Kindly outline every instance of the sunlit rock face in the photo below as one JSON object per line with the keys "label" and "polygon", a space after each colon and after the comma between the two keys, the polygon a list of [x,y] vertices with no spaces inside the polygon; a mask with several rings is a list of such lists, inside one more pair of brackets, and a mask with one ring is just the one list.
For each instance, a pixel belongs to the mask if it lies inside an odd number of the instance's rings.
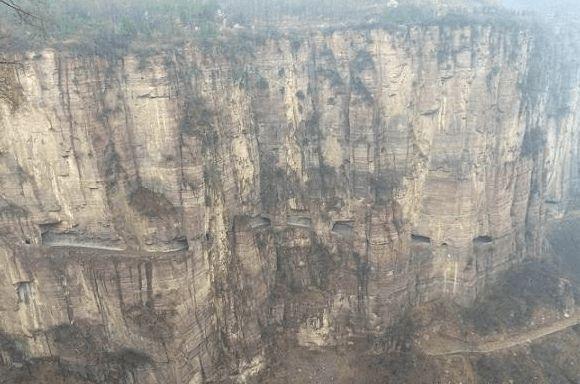
{"label": "sunlit rock face", "polygon": [[548,211],[561,214],[575,198],[571,191],[578,187],[578,68],[563,59],[562,49],[529,32],[505,27],[444,25],[417,28],[342,30],[291,37],[231,38],[216,48],[191,46],[115,58],[78,56],[48,50],[24,59],[22,66],[4,70],[1,75],[12,84],[11,93],[0,98],[0,315],[0,365],[9,366],[59,357],[68,374],[82,382],[197,383],[232,376],[243,380],[262,369],[277,335],[298,345],[318,347],[344,345],[361,336],[382,334],[408,306],[442,297],[468,304],[502,270],[527,258],[542,257],[543,224]]}

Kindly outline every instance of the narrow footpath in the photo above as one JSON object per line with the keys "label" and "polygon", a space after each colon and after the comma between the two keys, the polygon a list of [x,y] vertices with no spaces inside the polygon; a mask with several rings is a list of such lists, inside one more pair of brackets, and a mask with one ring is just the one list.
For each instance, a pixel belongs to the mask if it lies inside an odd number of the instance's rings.
{"label": "narrow footpath", "polygon": [[519,346],[539,339],[552,334],[557,333],[574,326],[580,324],[580,311],[576,311],[576,313],[570,317],[542,327],[514,334],[508,339],[483,341],[476,343],[441,337],[435,337],[427,342],[423,343],[422,348],[427,355],[436,356],[477,353],[482,354],[490,353]]}

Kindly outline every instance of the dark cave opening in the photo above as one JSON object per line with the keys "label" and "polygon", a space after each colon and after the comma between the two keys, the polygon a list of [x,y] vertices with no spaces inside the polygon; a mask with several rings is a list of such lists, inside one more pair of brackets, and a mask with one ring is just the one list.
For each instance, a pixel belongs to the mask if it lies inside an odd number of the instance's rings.
{"label": "dark cave opening", "polygon": [[305,228],[311,228],[312,226],[312,219],[308,217],[302,216],[289,216],[288,219],[288,225],[291,226]]}
{"label": "dark cave opening", "polygon": [[431,238],[426,236],[415,234],[411,234],[411,239],[413,243],[427,244],[431,244]]}
{"label": "dark cave opening", "polygon": [[266,228],[271,226],[271,219],[267,217],[261,215],[251,218],[250,223],[250,225],[251,229],[256,230]]}
{"label": "dark cave opening", "polygon": [[473,243],[476,244],[489,244],[493,242],[493,238],[487,235],[482,235],[484,236],[479,236],[473,239]]}
{"label": "dark cave opening", "polygon": [[343,236],[352,236],[353,234],[353,222],[351,221],[335,221],[332,228],[332,233],[337,234]]}
{"label": "dark cave opening", "polygon": [[16,283],[16,290],[18,297],[18,303],[30,304],[29,303],[32,296],[32,282],[30,281],[22,281]]}

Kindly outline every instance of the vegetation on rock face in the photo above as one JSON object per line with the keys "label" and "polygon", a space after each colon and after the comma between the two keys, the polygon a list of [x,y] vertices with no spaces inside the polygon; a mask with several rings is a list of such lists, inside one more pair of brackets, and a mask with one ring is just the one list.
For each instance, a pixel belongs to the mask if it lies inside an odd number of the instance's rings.
{"label": "vegetation on rock face", "polygon": [[476,330],[482,334],[488,334],[494,332],[500,332],[514,328],[526,327],[533,318],[534,312],[539,309],[548,309],[561,313],[565,308],[564,298],[562,294],[562,273],[552,264],[537,262],[531,262],[518,268],[513,269],[503,274],[486,295],[481,297],[474,306],[464,310],[463,317],[466,322],[472,324]]}
{"label": "vegetation on rock face", "polygon": [[4,102],[8,104],[12,110],[16,110],[22,102],[24,97],[22,93],[22,89],[17,77],[17,66],[14,64],[8,64],[4,65],[0,65],[0,102]]}

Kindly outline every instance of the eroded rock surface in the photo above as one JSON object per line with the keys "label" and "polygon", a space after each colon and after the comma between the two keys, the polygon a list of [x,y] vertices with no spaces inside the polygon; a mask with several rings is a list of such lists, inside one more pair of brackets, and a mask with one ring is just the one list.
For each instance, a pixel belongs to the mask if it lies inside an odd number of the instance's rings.
{"label": "eroded rock surface", "polygon": [[219,47],[190,46],[116,58],[81,56],[49,50],[24,58],[23,65],[1,72],[13,85],[11,98],[0,99],[0,239],[0,365],[16,368],[36,360],[38,369],[59,358],[61,370],[81,382],[196,383],[225,380],[245,380],[266,367],[275,339],[307,348],[343,347],[363,336],[382,335],[394,325],[407,307],[438,298],[469,304],[498,273],[526,259],[543,257],[546,212],[561,216],[575,200],[578,189],[578,66],[567,60],[568,46],[526,28],[482,25],[435,25],[394,29],[369,28],[252,39],[232,37]]}

